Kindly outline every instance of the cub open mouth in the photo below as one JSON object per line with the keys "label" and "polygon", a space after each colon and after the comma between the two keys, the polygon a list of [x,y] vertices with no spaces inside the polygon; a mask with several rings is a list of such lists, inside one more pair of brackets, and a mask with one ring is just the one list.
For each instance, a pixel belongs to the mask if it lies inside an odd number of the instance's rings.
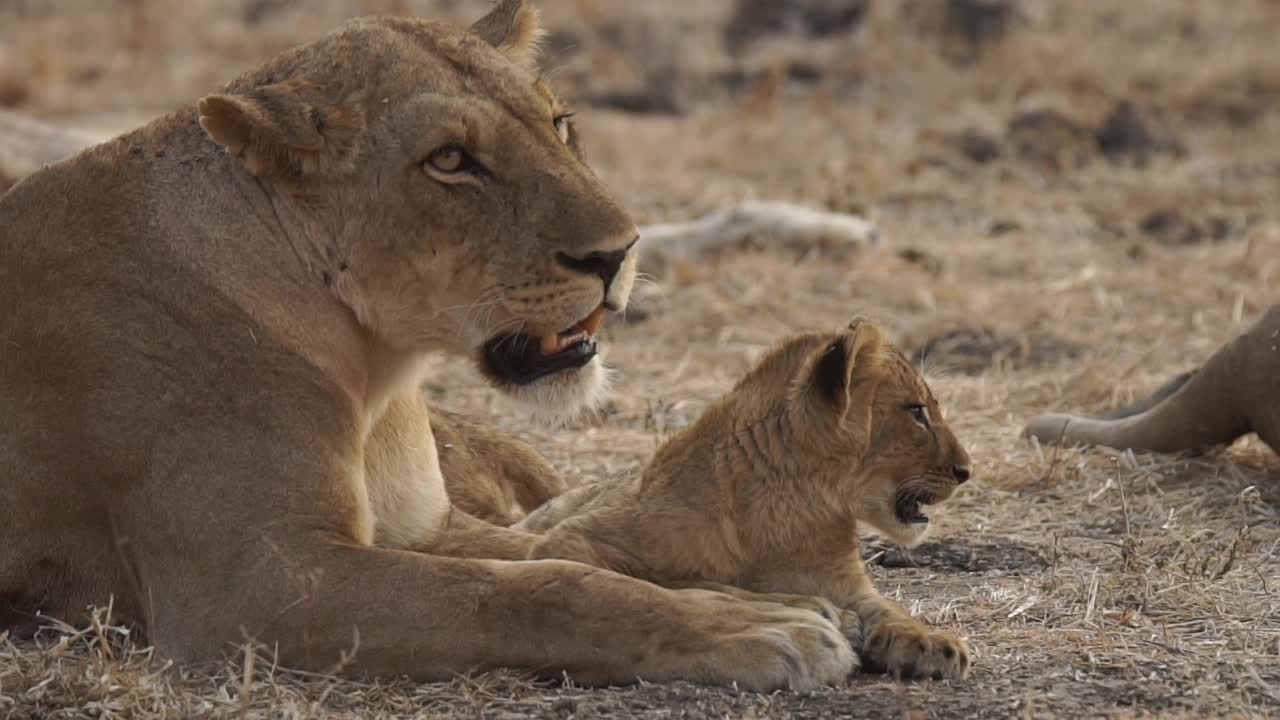
{"label": "cub open mouth", "polygon": [[895,515],[903,524],[927,524],[931,519],[922,512],[921,505],[931,504],[932,498],[925,497],[910,493],[903,493],[896,496],[894,509]]}
{"label": "cub open mouth", "polygon": [[596,335],[604,323],[606,310],[602,305],[581,321],[558,333],[537,337],[523,333],[494,336],[484,344],[484,355],[492,371],[505,380],[517,385],[526,385],[551,374],[584,366],[597,354]]}

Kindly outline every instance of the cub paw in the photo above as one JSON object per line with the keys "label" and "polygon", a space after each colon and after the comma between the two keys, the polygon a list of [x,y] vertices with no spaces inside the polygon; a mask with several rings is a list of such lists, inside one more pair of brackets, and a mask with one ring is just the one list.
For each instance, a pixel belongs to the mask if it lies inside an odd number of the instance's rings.
{"label": "cub paw", "polygon": [[866,637],[861,653],[864,670],[890,674],[901,679],[924,678],[941,679],[963,679],[967,674],[970,667],[969,650],[963,640],[948,632],[933,629],[921,624],[912,622],[890,622],[876,626]]}

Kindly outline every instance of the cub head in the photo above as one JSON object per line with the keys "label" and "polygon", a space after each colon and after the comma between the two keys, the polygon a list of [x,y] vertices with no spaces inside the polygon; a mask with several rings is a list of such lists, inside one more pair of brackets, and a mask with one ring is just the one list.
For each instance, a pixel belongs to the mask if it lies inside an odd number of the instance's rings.
{"label": "cub head", "polygon": [[762,360],[727,396],[738,421],[769,429],[778,438],[754,444],[762,448],[773,446],[792,457],[777,466],[789,477],[793,493],[806,497],[817,514],[849,517],[871,525],[898,544],[909,546],[920,542],[931,522],[923,507],[945,501],[971,474],[970,458],[946,423],[938,403],[919,372],[899,351],[884,343],[878,326],[859,318],[839,332],[794,335]]}
{"label": "cub head", "polygon": [[208,137],[236,158],[251,182],[270,197],[280,239],[293,245],[318,288],[345,306],[379,348],[403,354],[442,350],[469,355],[496,386],[550,413],[569,413],[596,400],[605,378],[595,339],[607,314],[625,308],[635,275],[637,227],[586,163],[570,111],[550,90],[536,69],[541,30],[535,8],[520,0],[504,0],[469,29],[409,18],[356,18],[317,42],[289,51],[198,101],[198,120]]}

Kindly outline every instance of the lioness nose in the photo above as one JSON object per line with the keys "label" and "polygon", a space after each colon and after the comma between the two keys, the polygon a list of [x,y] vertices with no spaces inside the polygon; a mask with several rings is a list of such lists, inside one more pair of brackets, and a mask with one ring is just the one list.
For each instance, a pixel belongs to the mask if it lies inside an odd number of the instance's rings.
{"label": "lioness nose", "polygon": [[562,252],[556,253],[556,260],[563,266],[574,271],[598,276],[602,281],[607,295],[610,286],[620,269],[628,253],[638,240],[638,236],[624,248],[612,251],[593,251],[580,258],[576,258]]}
{"label": "lioness nose", "polygon": [[971,468],[967,465],[954,465],[952,468],[952,472],[953,476],[958,483],[962,484],[971,478]]}

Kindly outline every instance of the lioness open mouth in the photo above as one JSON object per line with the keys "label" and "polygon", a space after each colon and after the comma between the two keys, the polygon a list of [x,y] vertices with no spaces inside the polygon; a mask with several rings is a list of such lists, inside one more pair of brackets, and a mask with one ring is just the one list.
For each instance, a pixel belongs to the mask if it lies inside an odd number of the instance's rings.
{"label": "lioness open mouth", "polygon": [[926,524],[931,520],[922,510],[922,505],[932,504],[934,498],[922,496],[910,492],[898,494],[895,500],[894,513],[898,520],[905,524]]}
{"label": "lioness open mouth", "polygon": [[606,310],[602,305],[581,321],[558,333],[537,337],[522,333],[495,336],[484,344],[484,354],[494,374],[516,385],[525,385],[557,372],[584,367],[597,353],[596,335],[604,323]]}

